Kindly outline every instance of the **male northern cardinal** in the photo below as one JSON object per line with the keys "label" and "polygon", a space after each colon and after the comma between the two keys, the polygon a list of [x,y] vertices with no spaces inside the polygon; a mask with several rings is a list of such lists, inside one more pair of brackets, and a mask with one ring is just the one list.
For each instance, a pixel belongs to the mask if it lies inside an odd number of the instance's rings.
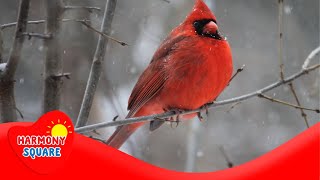
{"label": "male northern cardinal", "polygon": [[[126,118],[157,114],[172,110],[189,110],[196,109],[214,100],[223,90],[227,85],[231,77],[233,69],[231,50],[229,45],[225,38],[220,35],[215,17],[210,10],[202,0],[196,0],[195,4],[191,13],[186,17],[185,21],[175,28],[163,42],[155,53],[150,63],[138,80],[129,98],[128,107],[129,112]],[[107,143],[114,148],[120,148],[121,146],[137,128],[146,123],[141,122],[118,127],[111,137],[108,139]],[[161,125],[163,121],[154,120],[149,129],[155,129]],[[197,114],[183,116],[183,119],[190,119]]]}

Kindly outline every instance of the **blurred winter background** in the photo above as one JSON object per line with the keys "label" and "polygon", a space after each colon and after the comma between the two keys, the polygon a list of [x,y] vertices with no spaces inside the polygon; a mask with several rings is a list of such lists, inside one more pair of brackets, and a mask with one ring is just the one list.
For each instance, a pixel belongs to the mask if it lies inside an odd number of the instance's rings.
{"label": "blurred winter background", "polygon": [[[305,130],[306,126],[299,110],[274,103],[258,98],[254,98],[237,105],[230,111],[230,105],[223,106],[209,110],[209,116],[205,122],[201,122],[196,119],[180,123],[177,128],[173,128],[169,125],[164,125],[153,133],[149,133],[148,126],[139,129],[121,149],[126,152],[142,160],[158,166],[174,170],[203,172],[228,168],[224,157],[219,148],[223,146],[228,157],[235,165],[239,165],[255,158],[275,148]],[[194,0],[118,0],[112,27],[112,36],[129,44],[126,48],[109,40],[104,63],[104,69],[94,101],[89,120],[90,124],[100,122],[111,121],[115,115],[125,118],[128,97],[137,79],[149,62],[157,47],[170,31],[182,21],[192,8]],[[267,1],[263,0],[207,0],[206,2],[215,13],[221,30],[227,37],[233,50],[234,68],[238,68],[245,64],[245,68],[219,98],[221,100],[251,92],[267,85],[279,79],[278,44],[278,0]],[[71,72],[71,79],[64,81],[63,89],[62,108],[73,120],[77,118],[98,36],[94,32],[75,22],[63,22],[62,28],[64,72]],[[284,64],[285,75],[289,75],[298,71],[307,55],[319,45],[319,0],[284,0]],[[16,77],[16,103],[24,117],[24,121],[36,120],[41,114],[42,91],[43,86],[42,75],[44,58],[43,43],[41,39],[32,38],[25,41],[21,60]],[[319,107],[319,71],[315,71],[293,82],[303,106],[314,108]],[[81,10],[69,10],[63,18],[82,19],[90,19],[93,27],[99,29],[106,0],[67,0],[64,4],[101,7],[101,12]],[[16,20],[18,0],[0,0],[0,24],[10,23]],[[42,0],[32,0],[29,20],[35,20],[44,19],[44,5]],[[282,86],[268,93],[272,97],[295,103],[294,98],[288,86]],[[11,45],[14,28],[5,28],[2,33],[4,37],[4,59],[8,56]],[[310,125],[319,122],[319,114],[312,112],[306,111]],[[28,25],[28,32],[43,32],[44,24],[40,25]],[[106,138],[110,135],[114,128],[99,129],[100,138]]]}

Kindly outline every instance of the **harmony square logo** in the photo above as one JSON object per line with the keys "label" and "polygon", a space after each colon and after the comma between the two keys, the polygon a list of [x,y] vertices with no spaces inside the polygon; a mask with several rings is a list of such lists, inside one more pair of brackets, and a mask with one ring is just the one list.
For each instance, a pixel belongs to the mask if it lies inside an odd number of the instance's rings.
{"label": "harmony square logo", "polygon": [[44,115],[36,122],[31,126],[15,126],[9,129],[8,134],[9,141],[11,146],[13,150],[19,158],[25,165],[33,170],[38,173],[43,174],[47,174],[53,172],[62,167],[65,160],[71,152],[73,139],[74,129],[71,119],[67,115],[60,111],[52,111]]}

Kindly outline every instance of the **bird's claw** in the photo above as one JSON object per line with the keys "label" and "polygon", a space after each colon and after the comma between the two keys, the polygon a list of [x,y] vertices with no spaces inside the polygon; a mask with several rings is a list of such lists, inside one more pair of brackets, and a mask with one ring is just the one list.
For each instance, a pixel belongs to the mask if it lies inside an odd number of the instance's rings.
{"label": "bird's claw", "polygon": [[169,121],[172,128],[173,128],[172,124],[175,123],[176,123],[175,129],[177,127],[178,127],[180,120],[180,114],[184,111],[180,109],[171,109],[168,111],[170,111],[174,113],[174,116],[170,117],[167,121]]}
{"label": "bird's claw", "polygon": [[202,114],[201,116],[201,112],[197,112],[197,116],[200,121],[202,122],[204,120]]}
{"label": "bird's claw", "polygon": [[205,109],[206,114],[208,117],[209,113],[208,104],[204,104],[203,106]]}

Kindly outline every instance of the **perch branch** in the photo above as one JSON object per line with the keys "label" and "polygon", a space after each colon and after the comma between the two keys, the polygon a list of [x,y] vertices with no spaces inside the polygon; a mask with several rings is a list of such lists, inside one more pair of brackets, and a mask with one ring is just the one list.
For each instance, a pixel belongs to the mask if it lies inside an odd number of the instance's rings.
{"label": "perch branch", "polygon": [[46,0],[47,15],[45,31],[45,34],[50,34],[51,38],[44,39],[44,44],[46,48],[46,56],[44,72],[44,87],[43,110],[43,114],[50,111],[59,109],[60,105],[60,101],[61,91],[63,80],[62,78],[56,78],[56,76],[63,73],[63,64],[61,54],[61,46],[59,37],[60,29],[60,25],[63,8],[62,1],[58,0],[53,1],[51,0]]}
{"label": "perch branch", "polygon": [[14,77],[20,58],[24,40],[25,39],[22,33],[26,31],[27,22],[30,0],[21,0],[19,4],[19,8],[15,32],[12,46],[10,52],[8,60],[3,70],[0,75],[0,121],[5,122],[16,121],[17,119],[16,108],[14,94]]}
{"label": "perch branch", "polygon": [[309,65],[311,61],[320,51],[320,46],[318,47],[311,52],[306,59],[303,64],[302,69],[307,69],[307,68]]}
{"label": "perch branch", "polygon": [[[303,69],[296,73],[288,77],[283,80],[280,80],[269,85],[263,88],[253,92],[240,96],[225,100],[213,102],[214,103],[209,103],[205,106],[195,110],[190,110],[181,112],[180,115],[187,114],[189,114],[199,112],[205,109],[204,107],[211,108],[228,104],[236,103],[242,101],[247,100],[253,97],[255,97],[261,94],[269,91],[275,88],[288,83],[320,67],[320,63],[312,66],[305,69]],[[76,132],[81,133],[88,132],[96,129],[113,126],[117,126],[129,124],[146,121],[151,121],[155,119],[163,119],[171,117],[175,115],[175,113],[170,111],[161,114],[157,114],[148,116],[144,116],[132,118],[128,118],[123,120],[119,120],[111,122],[104,122],[91,125],[88,125],[84,127],[76,128]]]}
{"label": "perch branch", "polygon": [[[86,125],[89,115],[93,100],[94,96],[102,70],[102,65],[104,58],[107,42],[108,44],[108,39],[104,38],[100,35],[98,41],[91,68],[86,88],[83,100],[81,106],[79,115],[77,119],[76,127],[80,127]],[[107,35],[109,35],[111,31],[111,25],[117,1],[118,0],[108,0],[106,3],[105,10],[100,31]]]}

